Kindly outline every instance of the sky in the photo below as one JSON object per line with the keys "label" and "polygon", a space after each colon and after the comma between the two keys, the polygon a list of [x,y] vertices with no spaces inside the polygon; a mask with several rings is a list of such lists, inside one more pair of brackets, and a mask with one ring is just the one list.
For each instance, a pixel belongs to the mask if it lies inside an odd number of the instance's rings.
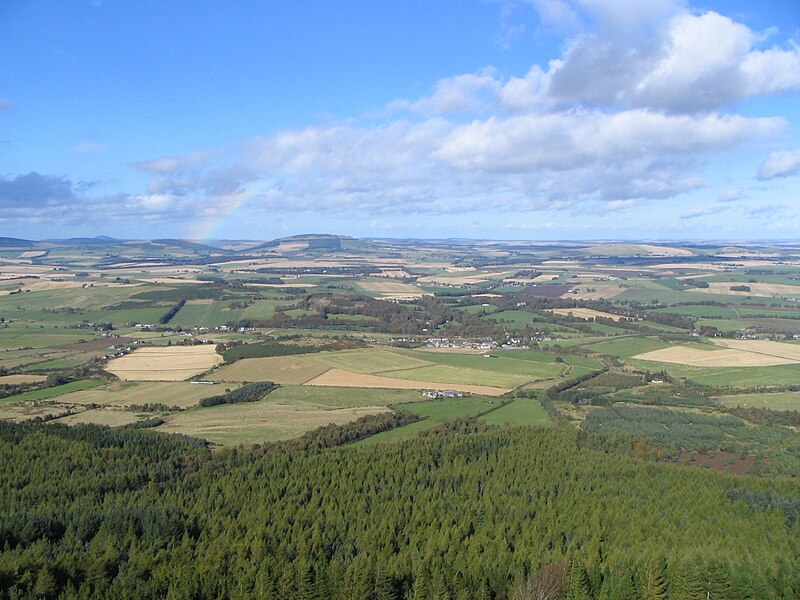
{"label": "sky", "polygon": [[128,239],[268,239],[306,233],[332,233],[357,237],[546,240],[613,239],[660,240],[752,240],[797,238],[800,227],[800,3],[795,0],[489,0],[376,2],[372,0],[215,1],[205,0],[1,0],[0,5],[0,236],[38,239],[107,235]]}

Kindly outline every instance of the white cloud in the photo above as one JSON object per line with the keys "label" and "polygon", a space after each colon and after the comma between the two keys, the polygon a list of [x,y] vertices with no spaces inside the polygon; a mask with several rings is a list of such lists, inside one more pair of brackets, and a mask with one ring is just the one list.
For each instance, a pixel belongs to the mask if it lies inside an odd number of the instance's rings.
{"label": "white cloud", "polygon": [[[774,137],[787,127],[782,117],[736,115],[735,104],[745,98],[800,89],[800,52],[795,45],[764,47],[765,41],[743,24],[713,12],[691,13],[682,2],[667,0],[530,0],[539,10],[543,21],[572,31],[560,55],[517,76],[505,77],[492,67],[439,80],[427,97],[395,100],[382,116],[279,132],[244,142],[240,148],[164,156],[132,165],[150,176],[146,191],[110,198],[88,198],[84,191],[72,186],[56,212],[70,217],[89,207],[112,219],[127,212],[147,219],[182,220],[215,215],[244,202],[253,215],[310,211],[330,217],[375,219],[396,214],[456,214],[485,211],[501,213],[559,210],[597,214],[631,209],[652,202],[663,202],[707,185],[703,167],[723,153]],[[800,152],[773,153],[760,168],[764,179],[800,173]],[[677,223],[731,209],[717,203],[684,211]],[[718,194],[719,203],[733,202],[744,197],[742,189],[730,189]],[[21,185],[10,180],[0,183],[16,194]],[[80,151],[96,150],[89,142]]]}
{"label": "white cloud", "polygon": [[473,74],[465,74],[442,79],[438,82],[432,95],[414,102],[399,100],[390,105],[391,110],[406,109],[411,112],[426,115],[431,115],[465,111],[477,111],[491,103],[492,98],[497,96],[501,86],[495,76],[494,70],[489,68]]}
{"label": "white cloud", "polygon": [[164,174],[171,173],[193,166],[201,164],[211,158],[212,154],[204,151],[197,151],[181,157],[171,156],[166,156],[150,160],[134,163],[134,167],[145,172],[157,174]]}
{"label": "white cloud", "polygon": [[693,219],[706,216],[717,214],[722,211],[718,207],[709,206],[705,207],[694,207],[686,210],[680,214],[680,219]]}
{"label": "white cloud", "polygon": [[637,109],[611,114],[595,110],[551,114],[525,113],[502,118],[494,116],[464,125],[436,117],[419,121],[394,121],[381,126],[363,127],[350,123],[283,133],[253,141],[243,151],[253,176],[250,188],[258,203],[273,210],[303,210],[315,208],[323,212],[370,211],[380,213],[426,212],[443,213],[486,209],[525,211],[568,207],[584,200],[614,202],[608,209],[621,209],[637,199],[663,199],[705,185],[698,173],[700,157],[774,134],[784,126],[781,119],[712,115],[697,116],[667,115]]}
{"label": "white cloud", "polygon": [[89,141],[85,141],[77,144],[73,146],[72,151],[77,154],[92,154],[104,151],[107,147],[103,144]]}
{"label": "white cloud", "polygon": [[717,199],[718,202],[725,203],[736,202],[745,198],[745,192],[740,188],[735,188],[726,190],[719,193]]}
{"label": "white cloud", "polygon": [[0,111],[8,111],[12,109],[13,107],[12,103],[8,100],[6,98],[0,97]]}
{"label": "white cloud", "polygon": [[616,200],[610,201],[606,204],[607,210],[615,211],[628,209],[636,206],[636,200],[626,199],[628,200]]}
{"label": "white cloud", "polygon": [[744,141],[777,133],[784,123],[779,119],[750,119],[739,116],[710,115],[699,117],[671,116],[639,110],[609,114],[596,111],[516,116],[503,120],[492,118],[460,126],[444,141],[436,156],[461,168],[482,169],[498,172],[528,171],[532,169],[547,169],[562,170],[597,162],[611,164],[648,157],[680,156],[729,149]]}
{"label": "white cloud", "polygon": [[748,84],[745,93],[750,96],[766,93],[776,93],[800,88],[800,49],[796,44],[792,44],[791,50],[783,50],[779,48],[773,48],[763,51],[753,51],[746,56],[741,66],[742,71]]}
{"label": "white cloud", "polygon": [[766,219],[778,216],[786,212],[789,208],[788,206],[780,204],[769,204],[760,206],[752,207],[744,210],[744,214],[752,218],[754,217]]}
{"label": "white cloud", "polygon": [[440,80],[432,95],[417,101],[395,100],[390,107],[428,114],[443,114],[471,109],[496,109],[507,112],[526,110],[561,110],[572,107],[639,108],[678,113],[719,110],[751,97],[800,89],[800,48],[794,43],[762,50],[757,47],[761,40],[750,28],[716,12],[693,14],[678,3],[667,0],[647,2],[628,0],[579,0],[574,2],[534,1],[544,20],[554,16],[575,23],[587,12],[591,23],[572,36],[563,55],[550,61],[545,69],[535,64],[524,77],[501,78],[491,69]]}
{"label": "white cloud", "polygon": [[761,166],[759,170],[759,179],[771,179],[781,177],[785,177],[800,174],[800,149],[792,151],[773,152]]}

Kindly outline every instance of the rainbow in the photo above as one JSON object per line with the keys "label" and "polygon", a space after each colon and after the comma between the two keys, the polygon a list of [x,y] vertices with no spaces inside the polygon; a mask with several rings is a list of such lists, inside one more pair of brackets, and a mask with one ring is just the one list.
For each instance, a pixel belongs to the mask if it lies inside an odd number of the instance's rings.
{"label": "rainbow", "polygon": [[187,233],[187,239],[202,242],[212,240],[228,227],[234,224],[237,212],[245,206],[248,201],[254,198],[257,194],[249,190],[241,190],[233,194],[221,198],[216,206],[210,211],[208,216],[202,216],[192,223]]}

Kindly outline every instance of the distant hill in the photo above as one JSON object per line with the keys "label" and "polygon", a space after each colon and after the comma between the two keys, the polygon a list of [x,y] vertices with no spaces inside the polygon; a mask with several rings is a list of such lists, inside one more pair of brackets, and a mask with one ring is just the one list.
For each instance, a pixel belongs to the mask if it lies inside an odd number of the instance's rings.
{"label": "distant hill", "polygon": [[6,237],[0,237],[0,247],[5,248],[30,248],[34,246],[36,242],[29,240],[16,238]]}
{"label": "distant hill", "polygon": [[95,237],[79,237],[63,239],[58,239],[44,240],[50,243],[68,246],[110,246],[122,244],[127,241],[106,236],[97,236]]}
{"label": "distant hill", "polygon": [[345,236],[326,234],[302,234],[275,239],[250,249],[253,250],[280,249],[283,253],[300,254],[310,254],[336,252],[368,252],[379,250],[372,242]]}
{"label": "distant hill", "polygon": [[280,238],[267,242],[252,249],[254,250],[263,249],[270,249],[284,247],[291,252],[307,252],[311,251],[334,252],[342,249],[342,236],[327,234],[302,234]]}
{"label": "distant hill", "polygon": [[212,251],[219,251],[219,248],[214,246],[188,240],[174,239],[155,239],[151,241],[152,244],[161,245],[184,248],[184,249],[211,252]]}

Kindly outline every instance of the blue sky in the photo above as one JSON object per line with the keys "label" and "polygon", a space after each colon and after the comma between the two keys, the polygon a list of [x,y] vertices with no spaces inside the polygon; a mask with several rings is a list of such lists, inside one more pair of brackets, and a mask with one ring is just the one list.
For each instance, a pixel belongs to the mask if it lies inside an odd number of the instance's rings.
{"label": "blue sky", "polygon": [[522,239],[796,239],[800,218],[800,7],[795,0],[686,3],[679,0],[558,0],[359,2],[63,1],[5,0],[0,11],[0,236],[39,238],[105,234],[126,237],[268,238],[319,231],[365,237],[447,237]]}

